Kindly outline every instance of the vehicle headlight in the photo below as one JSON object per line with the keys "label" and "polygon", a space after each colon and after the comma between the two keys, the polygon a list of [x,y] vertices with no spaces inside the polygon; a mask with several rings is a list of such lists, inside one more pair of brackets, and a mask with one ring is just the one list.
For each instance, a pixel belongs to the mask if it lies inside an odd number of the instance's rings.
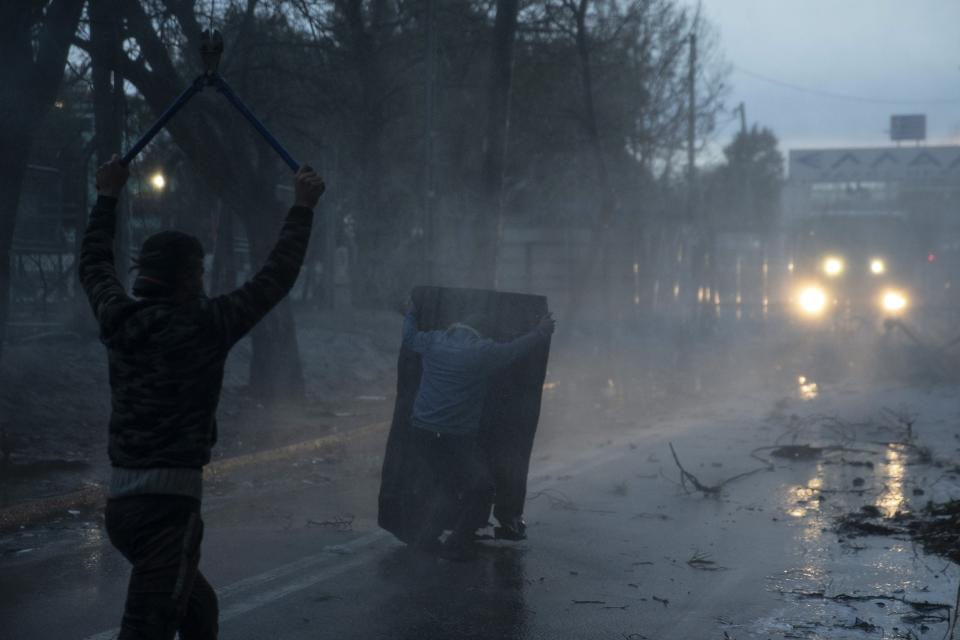
{"label": "vehicle headlight", "polygon": [[886,266],[884,260],[877,258],[873,258],[870,263],[870,270],[872,274],[877,275],[883,275],[886,271]]}
{"label": "vehicle headlight", "polygon": [[883,293],[881,300],[881,304],[884,310],[890,313],[896,313],[902,311],[907,307],[908,303],[907,297],[901,291],[893,290],[888,290]]}
{"label": "vehicle headlight", "polygon": [[823,289],[817,286],[809,286],[800,291],[797,299],[801,310],[806,314],[813,316],[820,315],[826,307],[827,303],[827,294]]}
{"label": "vehicle headlight", "polygon": [[825,274],[831,277],[835,277],[841,275],[845,269],[845,264],[842,258],[834,256],[831,256],[824,259],[822,267]]}

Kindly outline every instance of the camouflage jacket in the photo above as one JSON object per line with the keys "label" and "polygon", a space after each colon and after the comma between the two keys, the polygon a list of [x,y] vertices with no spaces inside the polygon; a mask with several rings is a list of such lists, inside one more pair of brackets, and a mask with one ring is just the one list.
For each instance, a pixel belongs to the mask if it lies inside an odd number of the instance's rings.
{"label": "camouflage jacket", "polygon": [[199,468],[208,463],[217,438],[216,413],[227,355],[230,348],[288,293],[299,274],[311,231],[313,212],[300,206],[289,209],[279,240],[261,270],[248,282],[231,293],[211,298],[200,295],[182,302],[166,298],[130,298],[116,275],[113,250],[116,221],[116,199],[100,196],[94,206],[82,245],[79,266],[79,276],[100,327],[100,336],[108,351],[112,407],[109,429],[109,456],[113,466],[132,468],[173,467]]}

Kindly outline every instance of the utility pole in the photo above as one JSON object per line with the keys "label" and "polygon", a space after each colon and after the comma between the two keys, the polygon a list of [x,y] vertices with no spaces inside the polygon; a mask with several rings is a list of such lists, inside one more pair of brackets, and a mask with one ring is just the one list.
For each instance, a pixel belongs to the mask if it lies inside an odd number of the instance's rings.
{"label": "utility pole", "polygon": [[[695,144],[696,130],[696,33],[690,33],[689,38],[688,71],[687,85],[688,97],[687,139],[687,172],[686,223],[691,225],[694,231],[700,231],[696,191]],[[694,301],[693,309],[697,309],[697,303],[702,303],[702,283],[699,282],[701,257],[698,250],[699,241],[694,240],[694,245],[685,247],[684,253],[690,255],[690,283],[688,296]]]}
{"label": "utility pole", "polygon": [[[696,40],[696,34],[691,33],[689,37],[689,60],[688,83],[688,135],[687,146],[688,164],[687,168],[689,185],[691,196],[691,204],[694,204],[694,195],[696,175],[695,162],[696,108],[696,61],[697,57]],[[695,205],[691,207],[690,214],[694,212]]]}
{"label": "utility pole", "polygon": [[708,317],[704,310],[712,308],[712,299],[716,294],[713,290],[713,280],[710,276],[710,263],[712,259],[712,235],[707,227],[708,222],[700,207],[696,167],[696,81],[697,59],[697,40],[695,32],[689,35],[688,103],[688,138],[687,142],[688,166],[688,219],[693,226],[694,246],[690,249],[691,263],[691,276],[689,296],[693,303],[693,317],[703,331],[703,323]]}
{"label": "utility pole", "polygon": [[434,122],[435,118],[436,14],[436,0],[426,0],[426,34],[425,123],[424,141],[425,155],[424,171],[422,236],[421,240],[424,284],[432,283],[435,257],[434,253],[435,239],[434,219],[435,197],[435,160],[434,145],[435,137]]}
{"label": "utility pole", "polygon": [[745,109],[745,102],[740,102],[737,108],[739,112],[740,116],[741,128],[741,133],[746,135],[747,131],[747,127]]}

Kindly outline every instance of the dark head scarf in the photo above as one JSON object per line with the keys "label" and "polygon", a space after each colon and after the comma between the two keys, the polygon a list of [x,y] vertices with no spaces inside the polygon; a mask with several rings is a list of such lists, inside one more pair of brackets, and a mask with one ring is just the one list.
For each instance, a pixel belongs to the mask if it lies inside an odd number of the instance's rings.
{"label": "dark head scarf", "polygon": [[202,245],[196,237],[177,231],[170,230],[157,233],[144,240],[139,256],[134,262],[134,268],[139,272],[133,286],[133,294],[139,297],[165,297],[174,295],[186,276],[195,272],[202,267],[204,252]]}

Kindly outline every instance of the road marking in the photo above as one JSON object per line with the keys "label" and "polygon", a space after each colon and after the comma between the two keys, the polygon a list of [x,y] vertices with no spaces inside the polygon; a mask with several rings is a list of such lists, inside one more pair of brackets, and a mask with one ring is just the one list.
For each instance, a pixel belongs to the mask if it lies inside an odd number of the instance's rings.
{"label": "road marking", "polygon": [[249,599],[228,607],[221,612],[219,621],[224,622],[253,610],[337,576],[351,569],[368,563],[377,558],[378,554],[370,553],[358,556],[348,561],[325,568],[286,585],[275,589],[252,595]]}
{"label": "road marking", "polygon": [[254,576],[239,581],[217,590],[218,597],[229,597],[234,593],[253,588],[265,583],[279,579],[329,560],[334,556],[353,555],[360,550],[387,536],[387,531],[379,529],[343,544],[325,546],[320,553],[304,557]]}

